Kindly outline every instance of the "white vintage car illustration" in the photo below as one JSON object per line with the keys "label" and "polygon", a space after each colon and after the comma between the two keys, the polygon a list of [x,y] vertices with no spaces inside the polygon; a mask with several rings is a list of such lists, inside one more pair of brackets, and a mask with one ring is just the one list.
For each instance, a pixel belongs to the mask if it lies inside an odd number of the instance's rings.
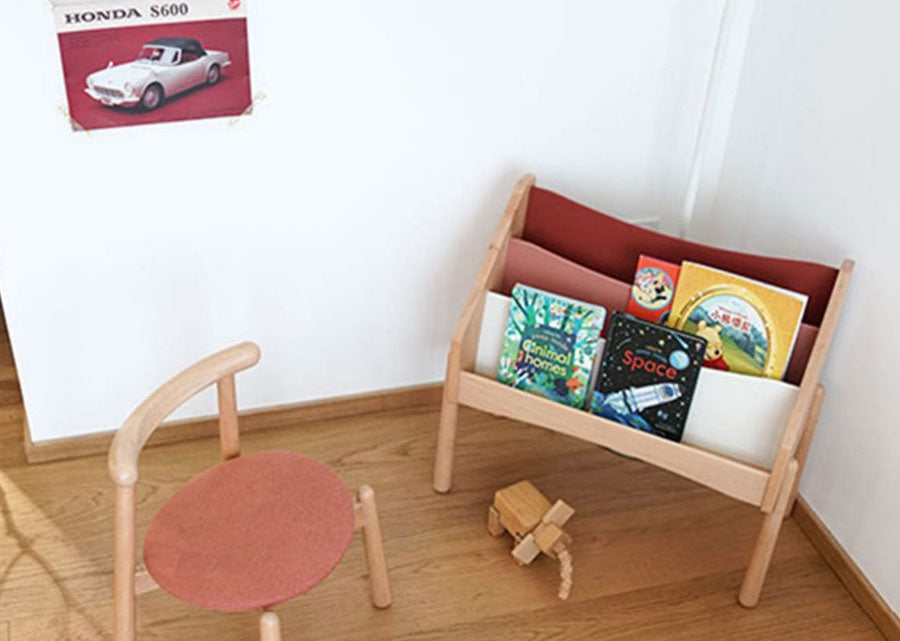
{"label": "white vintage car illustration", "polygon": [[201,85],[213,85],[219,82],[225,67],[231,64],[229,54],[221,51],[206,51],[196,39],[182,38],[159,38],[143,46],[139,57],[131,62],[114,66],[112,61],[107,68],[90,74],[87,78],[87,94],[104,105],[109,106],[139,107],[148,111],[158,108],[166,99]]}

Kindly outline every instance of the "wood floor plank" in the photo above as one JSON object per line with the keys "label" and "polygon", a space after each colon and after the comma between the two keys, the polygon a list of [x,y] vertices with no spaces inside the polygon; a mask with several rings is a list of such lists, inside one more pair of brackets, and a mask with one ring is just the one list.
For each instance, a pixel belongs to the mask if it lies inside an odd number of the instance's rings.
{"label": "wood floor plank", "polygon": [[[561,639],[768,640],[875,641],[883,638],[792,520],[786,521],[759,607],[749,611],[736,604],[736,595],[760,520],[759,511],[660,470],[570,438],[469,410],[461,410],[456,482],[452,494],[438,496],[430,487],[438,408],[430,406],[308,423],[244,435],[244,452],[272,449],[299,451],[327,462],[354,488],[368,482],[376,489],[395,601],[392,608],[382,612],[369,607],[362,544],[357,539],[333,574],[307,595],[277,607],[287,639],[393,640],[522,639],[545,641]],[[30,467],[14,450],[21,447],[21,425],[0,422],[0,640],[91,641],[110,638],[112,593],[112,489],[103,455]],[[568,603],[556,599],[558,575],[554,562],[546,557],[524,569],[509,556],[510,540],[487,535],[484,516],[496,488],[529,477],[550,499],[563,498],[578,510],[567,528],[574,538],[575,585]],[[208,613],[157,591],[138,600],[140,639],[235,641],[257,638],[257,614]],[[216,461],[218,446],[213,438],[149,448],[141,458],[138,496],[141,533],[157,509],[192,475]]]}
{"label": "wood floor plank", "polygon": [[[498,616],[452,624],[441,629],[418,631],[397,639],[457,639],[468,638],[491,639],[661,639],[685,641],[701,638],[735,640],[848,638],[878,640],[877,632],[859,627],[861,613],[849,618],[843,615],[847,595],[823,583],[809,607],[796,611],[793,590],[784,586],[790,582],[820,581],[830,572],[825,566],[812,567],[803,560],[794,560],[784,566],[771,591],[777,598],[764,609],[753,611],[739,610],[727,592],[739,586],[740,576],[733,573],[710,575],[689,581],[667,584],[647,590],[641,590],[553,605],[519,614]],[[786,617],[792,619],[792,626],[773,623]]]}

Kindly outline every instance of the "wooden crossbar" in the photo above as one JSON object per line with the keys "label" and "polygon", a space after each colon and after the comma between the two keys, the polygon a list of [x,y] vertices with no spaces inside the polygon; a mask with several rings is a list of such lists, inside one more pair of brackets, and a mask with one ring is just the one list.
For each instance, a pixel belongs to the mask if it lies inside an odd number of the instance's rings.
{"label": "wooden crossbar", "polygon": [[760,505],[769,475],[767,471],[693,446],[668,440],[520,390],[505,385],[474,373],[462,372],[460,377],[459,400],[461,404],[494,414],[521,421],[612,449],[626,455],[635,457],[716,490],[731,497],[756,506]]}

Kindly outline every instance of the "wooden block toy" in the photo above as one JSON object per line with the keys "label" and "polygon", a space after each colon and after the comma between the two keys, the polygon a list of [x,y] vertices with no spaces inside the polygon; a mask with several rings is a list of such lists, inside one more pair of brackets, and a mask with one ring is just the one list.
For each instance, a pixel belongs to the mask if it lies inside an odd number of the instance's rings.
{"label": "wooden block toy", "polygon": [[513,548],[512,555],[519,565],[528,565],[542,552],[541,548],[539,547],[533,534],[529,533]]}
{"label": "wooden block toy", "polygon": [[572,539],[556,524],[552,524],[541,523],[535,528],[534,533],[535,542],[542,552],[552,557],[555,557],[555,551],[560,542],[564,545]]}
{"label": "wooden block toy", "polygon": [[505,529],[518,538],[522,538],[536,526],[551,508],[551,504],[530,481],[525,480],[495,492],[494,505],[500,514],[501,523]]}
{"label": "wooden block toy", "polygon": [[572,585],[572,555],[567,549],[573,539],[562,529],[576,511],[562,500],[552,504],[530,481],[524,480],[495,492],[494,504],[489,507],[487,520],[488,530],[492,536],[500,536],[506,531],[512,535],[516,543],[511,553],[519,565],[528,565],[543,552],[560,563],[560,576],[559,599],[568,599]]}
{"label": "wooden block toy", "polygon": [[543,515],[542,520],[543,523],[552,523],[558,525],[561,529],[574,514],[575,510],[570,506],[560,499]]}
{"label": "wooden block toy", "polygon": [[496,537],[502,535],[506,531],[500,520],[500,515],[496,508],[492,506],[489,507],[488,516],[488,529],[491,535]]}

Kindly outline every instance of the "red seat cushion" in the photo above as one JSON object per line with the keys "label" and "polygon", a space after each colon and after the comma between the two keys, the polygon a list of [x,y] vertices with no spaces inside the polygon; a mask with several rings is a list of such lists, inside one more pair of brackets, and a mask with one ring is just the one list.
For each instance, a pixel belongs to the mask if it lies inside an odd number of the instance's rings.
{"label": "red seat cushion", "polygon": [[332,572],[350,544],[356,524],[351,494],[342,480],[321,461],[288,452],[262,452],[219,463],[186,483],[164,506],[149,525],[144,542],[144,560],[150,574],[165,591],[189,603],[216,610],[243,611],[271,606],[308,591]]}

